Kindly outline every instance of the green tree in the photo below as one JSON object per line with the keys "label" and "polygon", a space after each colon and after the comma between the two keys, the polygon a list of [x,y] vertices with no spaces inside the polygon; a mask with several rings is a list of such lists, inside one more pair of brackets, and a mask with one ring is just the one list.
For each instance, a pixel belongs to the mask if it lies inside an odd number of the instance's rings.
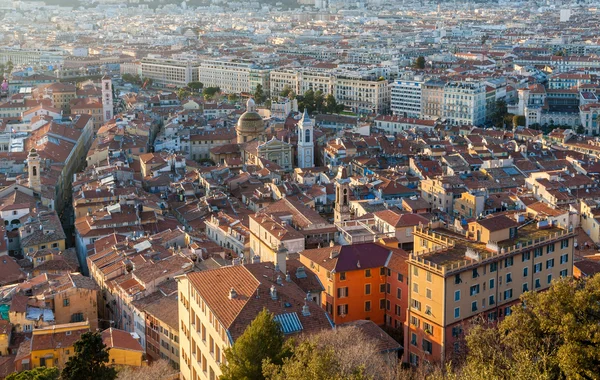
{"label": "green tree", "polygon": [[502,99],[498,99],[493,105],[493,109],[490,117],[490,121],[494,126],[499,128],[503,126],[505,116],[508,114],[506,101]]}
{"label": "green tree", "polygon": [[217,94],[221,92],[221,91],[219,87],[204,87],[202,93],[205,99],[208,100],[213,99]]}
{"label": "green tree", "polygon": [[332,94],[328,94],[326,97],[325,101],[326,105],[326,110],[328,113],[332,113],[336,112],[337,108],[337,102],[335,98]]}
{"label": "green tree", "polygon": [[577,127],[576,132],[578,134],[585,134],[585,130],[583,126],[581,125]]}
{"label": "green tree", "polygon": [[512,121],[512,123],[513,127],[524,126],[526,126],[526,120],[525,116],[521,115],[514,115]]}
{"label": "green tree", "polygon": [[9,60],[6,65],[7,71],[9,74],[12,73],[14,66],[13,62]]}
{"label": "green tree", "polygon": [[314,98],[314,107],[317,112],[323,112],[325,108],[325,97],[322,91],[318,89],[315,93]]}
{"label": "green tree", "polygon": [[264,379],[262,368],[263,361],[268,359],[269,362],[279,366],[282,362],[283,358],[289,356],[289,351],[284,348],[284,336],[278,323],[273,319],[273,315],[268,310],[263,309],[235,342],[232,347],[225,349],[226,363],[221,365],[222,374],[219,380],[251,380]]}
{"label": "green tree", "polygon": [[187,86],[191,91],[198,94],[203,87],[203,83],[199,82],[189,82]]}
{"label": "green tree", "polygon": [[425,59],[423,56],[419,56],[415,61],[413,67],[419,69],[424,69],[425,67]]}
{"label": "green tree", "polygon": [[3,74],[5,71],[5,65],[1,63],[0,64],[0,74]]}
{"label": "green tree", "polygon": [[6,380],[58,380],[60,375],[58,368],[54,367],[49,368],[43,367],[39,367],[34,369],[10,374],[6,377]]}
{"label": "green tree", "polygon": [[191,93],[188,89],[184,88],[180,88],[177,93],[179,100],[183,100],[188,98],[191,94]]}
{"label": "green tree", "polygon": [[254,98],[257,104],[262,104],[265,102],[266,98],[266,96],[264,92],[263,87],[261,84],[257,84],[254,94]]}
{"label": "green tree", "polygon": [[503,320],[498,326],[479,324],[471,328],[466,338],[468,349],[468,354],[464,372],[473,373],[482,373],[480,379],[597,379],[600,372],[600,274],[591,278],[580,280],[565,278],[554,281],[546,292],[526,292],[521,297],[522,304],[512,307],[512,313]]}
{"label": "green tree", "polygon": [[314,112],[315,98],[315,93],[311,88],[304,93],[302,101],[302,104],[299,104],[299,109],[303,109],[306,108],[309,113],[310,113]]}
{"label": "green tree", "polygon": [[283,97],[289,97],[292,93],[293,95],[293,91],[290,86],[287,85],[286,84],[280,93],[280,96]]}
{"label": "green tree", "polygon": [[107,366],[109,359],[108,349],[102,340],[102,335],[98,332],[88,332],[83,334],[79,340],[74,345],[74,353],[67,362],[61,374],[61,380],[115,380],[117,373],[114,368]]}
{"label": "green tree", "polygon": [[239,96],[237,94],[233,93],[228,95],[228,101],[231,103],[235,103],[239,100]]}

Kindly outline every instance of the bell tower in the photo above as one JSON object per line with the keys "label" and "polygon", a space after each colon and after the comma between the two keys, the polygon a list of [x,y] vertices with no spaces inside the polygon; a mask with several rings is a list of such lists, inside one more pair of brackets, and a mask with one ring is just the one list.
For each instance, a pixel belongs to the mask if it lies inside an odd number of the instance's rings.
{"label": "bell tower", "polygon": [[40,158],[35,148],[32,148],[29,153],[27,158],[28,174],[28,184],[30,188],[37,192],[41,192],[40,166]]}
{"label": "bell tower", "polygon": [[102,78],[102,95],[103,117],[103,122],[105,123],[112,119],[114,111],[113,104],[112,81],[108,75],[104,75]]}
{"label": "bell tower", "polygon": [[335,184],[336,190],[336,197],[334,209],[334,222],[336,223],[350,220],[351,218],[350,206],[349,202],[350,192],[349,179],[338,179]]}
{"label": "bell tower", "polygon": [[314,167],[314,130],[313,132],[314,124],[305,109],[302,117],[298,124],[298,145],[297,149],[298,159],[298,167],[303,168],[310,168]]}

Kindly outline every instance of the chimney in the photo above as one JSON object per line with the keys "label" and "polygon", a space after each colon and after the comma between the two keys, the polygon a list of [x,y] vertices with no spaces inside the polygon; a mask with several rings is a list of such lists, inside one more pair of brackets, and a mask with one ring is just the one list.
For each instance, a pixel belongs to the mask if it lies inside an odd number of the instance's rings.
{"label": "chimney", "polygon": [[270,289],[270,293],[271,297],[273,300],[277,300],[277,291],[274,285],[272,285]]}
{"label": "chimney", "polygon": [[289,271],[286,273],[286,282],[291,282],[291,277]]}
{"label": "chimney", "polygon": [[229,296],[228,297],[230,300],[236,298],[237,296],[237,292],[235,291],[233,287],[232,287],[229,292]]}
{"label": "chimney", "polygon": [[283,281],[281,276],[279,275],[278,274],[276,281],[277,284],[279,285],[283,285]]}
{"label": "chimney", "polygon": [[310,313],[309,308],[306,302],[305,302],[304,306],[302,308],[302,315],[305,316],[310,316]]}

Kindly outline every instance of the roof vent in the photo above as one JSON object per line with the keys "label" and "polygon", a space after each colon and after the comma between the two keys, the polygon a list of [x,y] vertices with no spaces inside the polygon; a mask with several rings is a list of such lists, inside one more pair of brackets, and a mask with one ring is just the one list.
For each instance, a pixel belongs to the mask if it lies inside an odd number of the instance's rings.
{"label": "roof vent", "polygon": [[272,285],[270,289],[270,293],[271,297],[273,300],[277,300],[277,291],[274,285]]}
{"label": "roof vent", "polygon": [[361,261],[357,260],[357,265],[356,263],[357,268],[361,268],[360,262]]}
{"label": "roof vent", "polygon": [[305,302],[304,306],[302,308],[302,315],[305,316],[310,316],[310,313],[309,308],[306,302]]}
{"label": "roof vent", "polygon": [[229,298],[230,300],[235,298],[237,297],[237,293],[234,289],[233,287],[232,287],[229,292]]}
{"label": "roof vent", "polygon": [[291,282],[291,277],[289,271],[286,273],[286,282]]}
{"label": "roof vent", "polygon": [[296,268],[296,278],[300,279],[305,278],[307,278],[307,275],[304,267],[303,266]]}
{"label": "roof vent", "polygon": [[278,285],[283,285],[283,281],[281,276],[279,275],[278,274],[276,281]]}

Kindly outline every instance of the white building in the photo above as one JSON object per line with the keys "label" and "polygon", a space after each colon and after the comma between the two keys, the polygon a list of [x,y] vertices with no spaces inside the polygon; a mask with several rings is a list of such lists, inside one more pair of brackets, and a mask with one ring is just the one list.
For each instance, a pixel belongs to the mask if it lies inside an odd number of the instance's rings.
{"label": "white building", "polygon": [[265,93],[268,93],[270,89],[269,80],[269,70],[260,67],[252,62],[236,61],[229,59],[217,59],[213,60],[205,60],[201,61],[198,70],[199,81],[204,84],[204,87],[219,87],[224,93],[240,93],[244,92],[249,93],[254,91],[259,83],[262,86]]}
{"label": "white building", "polygon": [[301,168],[309,168],[314,167],[314,147],[313,132],[314,124],[308,115],[306,108],[302,117],[298,124],[298,145],[297,149],[298,153],[298,166]]}
{"label": "white building", "polygon": [[422,118],[422,92],[423,80],[419,76],[412,80],[399,79],[394,82],[391,87],[391,111],[396,115],[409,118]]}
{"label": "white building", "polygon": [[443,118],[453,124],[458,124],[481,125],[485,122],[486,92],[485,87],[482,83],[474,82],[448,82],[444,88]]}
{"label": "white building", "polygon": [[141,62],[142,77],[151,79],[154,84],[165,86],[170,85],[178,87],[185,87],[188,83],[198,81],[198,69],[199,63],[191,61],[182,61],[163,58],[144,58]]}

